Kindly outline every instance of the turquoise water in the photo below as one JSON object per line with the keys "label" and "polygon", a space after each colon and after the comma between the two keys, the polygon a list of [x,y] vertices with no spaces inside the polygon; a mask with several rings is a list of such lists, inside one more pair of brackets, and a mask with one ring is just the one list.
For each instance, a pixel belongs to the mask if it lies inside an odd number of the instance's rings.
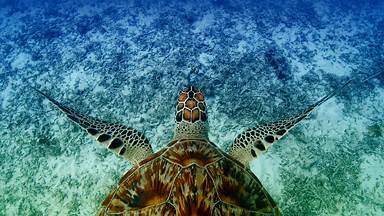
{"label": "turquoise water", "polygon": [[380,1],[357,2],[345,1],[285,1],[239,2],[229,1],[177,1],[173,2],[127,1],[100,2],[90,1],[0,1],[0,8],[0,151],[0,215],[93,215],[106,195],[131,165],[102,148],[28,86],[33,86],[88,115],[134,127],[147,135],[154,149],[160,150],[173,136],[175,100],[180,89],[191,83],[199,87],[206,93],[209,115],[210,139],[224,149],[229,146],[237,134],[258,123],[274,121],[302,110],[351,78],[357,79],[338,95],[324,104],[261,157],[252,163],[251,168],[278,204],[284,215],[384,215],[384,76],[381,74],[365,82],[360,81],[373,74],[384,71],[384,4]]}

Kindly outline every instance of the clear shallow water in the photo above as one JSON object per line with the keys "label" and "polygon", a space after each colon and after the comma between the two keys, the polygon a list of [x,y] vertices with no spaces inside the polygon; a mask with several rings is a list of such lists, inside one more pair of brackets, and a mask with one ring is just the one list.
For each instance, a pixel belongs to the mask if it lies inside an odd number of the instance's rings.
{"label": "clear shallow water", "polygon": [[[248,2],[236,3],[229,1],[202,2],[186,1],[155,3],[147,1],[145,3],[116,1],[112,3],[85,1],[46,2],[38,1],[1,1],[0,6],[0,104],[0,160],[1,164],[0,187],[0,215],[93,215],[108,192],[131,165],[107,152],[96,144],[79,129],[27,86],[32,85],[85,113],[115,122],[120,122],[145,132],[155,149],[160,149],[172,137],[174,106],[178,91],[188,84],[194,84],[203,89],[207,96],[211,140],[223,148],[229,145],[237,134],[259,122],[268,122],[301,110],[350,78],[362,78],[383,70],[384,6],[380,1],[365,3],[345,1],[324,1],[316,3],[309,1],[265,1],[254,4]],[[320,107],[314,114],[252,164],[252,169],[279,205],[283,215],[384,215],[384,189],[384,127],[383,106],[384,102],[383,75],[362,84],[356,82],[336,97]],[[261,103],[263,113],[255,112]]]}

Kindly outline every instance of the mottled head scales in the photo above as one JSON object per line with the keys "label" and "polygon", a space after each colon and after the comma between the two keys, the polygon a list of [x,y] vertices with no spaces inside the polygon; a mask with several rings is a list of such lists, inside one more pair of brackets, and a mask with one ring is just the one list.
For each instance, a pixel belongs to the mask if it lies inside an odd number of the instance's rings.
{"label": "mottled head scales", "polygon": [[203,92],[194,86],[191,86],[179,92],[179,96],[177,101],[176,110],[175,120],[177,124],[174,139],[187,138],[203,138],[207,139],[208,127],[207,121],[208,117],[206,108],[205,99]]}

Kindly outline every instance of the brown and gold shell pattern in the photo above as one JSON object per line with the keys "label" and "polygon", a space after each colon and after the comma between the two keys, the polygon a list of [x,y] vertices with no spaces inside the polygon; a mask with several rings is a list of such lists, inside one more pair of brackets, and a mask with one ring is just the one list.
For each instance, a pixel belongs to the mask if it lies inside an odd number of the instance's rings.
{"label": "brown and gold shell pattern", "polygon": [[262,186],[258,179],[251,171],[219,149],[210,141],[194,139],[195,140],[179,140],[171,142],[168,147],[146,159],[126,173],[120,181],[118,186],[109,195],[102,204],[99,216],[106,215],[134,215],[157,216],[174,215],[181,216],[236,215],[280,215],[275,203]]}

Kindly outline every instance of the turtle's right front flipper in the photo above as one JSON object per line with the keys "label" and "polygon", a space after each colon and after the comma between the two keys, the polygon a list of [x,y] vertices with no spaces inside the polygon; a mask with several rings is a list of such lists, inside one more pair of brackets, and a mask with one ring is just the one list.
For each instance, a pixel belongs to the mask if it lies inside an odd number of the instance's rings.
{"label": "turtle's right front flipper", "polygon": [[350,80],[344,84],[344,85],[328,94],[315,103],[310,106],[299,114],[268,124],[260,125],[250,129],[246,130],[237,136],[231,146],[229,151],[230,155],[241,162],[245,165],[249,165],[250,161],[256,158],[263,153],[270,147],[288,133],[289,130],[293,128],[311,113],[318,107],[325,102],[337,94],[349,84],[353,80]]}
{"label": "turtle's right front flipper", "polygon": [[141,133],[133,128],[127,127],[123,125],[111,123],[94,118],[83,115],[73,109],[63,105],[57,101],[46,94],[36,89],[34,89],[46,98],[53,104],[57,107],[64,113],[73,121],[77,124],[83,129],[87,131],[88,134],[95,138],[97,142],[101,144],[116,154],[125,158],[133,163],[138,163],[142,160],[146,158],[153,153],[151,146],[147,138]]}

